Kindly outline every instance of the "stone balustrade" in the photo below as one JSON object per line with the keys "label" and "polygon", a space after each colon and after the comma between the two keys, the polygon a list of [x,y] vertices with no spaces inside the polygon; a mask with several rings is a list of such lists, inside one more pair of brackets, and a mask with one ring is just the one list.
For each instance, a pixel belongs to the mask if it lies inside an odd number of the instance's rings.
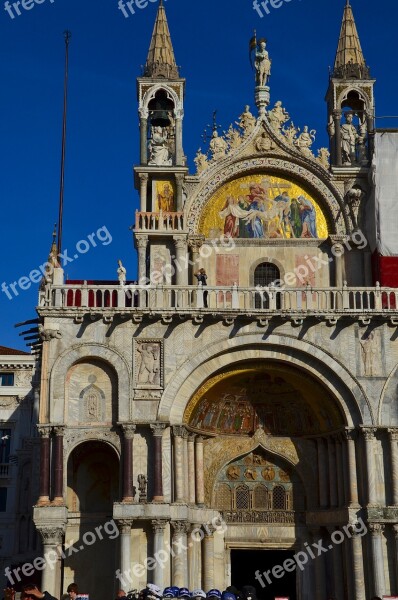
{"label": "stone balustrade", "polygon": [[148,233],[149,232],[179,232],[184,231],[184,212],[142,212],[136,211],[135,231]]}
{"label": "stone balustrade", "polygon": [[361,317],[366,325],[366,320],[375,314],[388,315],[392,319],[396,314],[398,323],[398,289],[376,287],[372,288],[315,288],[309,287],[293,288],[259,287],[255,288],[232,286],[183,286],[161,285],[155,286],[127,285],[89,285],[84,284],[48,285],[40,298],[40,307],[68,309],[100,309],[104,311],[116,310],[143,312],[170,312],[180,313],[196,311],[203,313],[243,313],[247,315],[295,315],[299,318],[310,314],[336,316],[343,314],[353,314]]}

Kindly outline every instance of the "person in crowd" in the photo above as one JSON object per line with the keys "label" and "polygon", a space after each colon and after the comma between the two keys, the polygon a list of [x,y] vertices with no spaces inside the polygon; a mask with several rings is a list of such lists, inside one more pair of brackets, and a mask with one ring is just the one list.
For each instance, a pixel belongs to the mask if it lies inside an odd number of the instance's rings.
{"label": "person in crowd", "polygon": [[58,600],[51,595],[47,591],[41,592],[38,588],[35,583],[26,583],[22,588],[21,596],[21,600],[43,600],[41,599],[50,600]]}
{"label": "person in crowd", "polygon": [[125,600],[127,599],[127,595],[125,591],[123,590],[119,590],[117,594],[116,600]]}
{"label": "person in crowd", "polygon": [[166,600],[174,600],[178,598],[179,590],[179,588],[175,586],[172,586],[165,589],[163,593],[163,598]]}
{"label": "person in crowd", "polygon": [[[195,275],[198,281],[198,284],[200,284],[204,287],[205,286],[207,286],[207,276],[206,272],[204,268],[201,268]],[[208,292],[204,291],[203,295],[204,303],[204,307],[208,309]]]}
{"label": "person in crowd", "polygon": [[215,589],[212,589],[207,592],[206,597],[209,600],[221,600],[222,596],[221,592],[219,590]]}
{"label": "person in crowd", "polygon": [[203,590],[199,589],[196,589],[191,592],[191,596],[192,600],[201,600],[206,599],[206,594]]}
{"label": "person in crowd", "polygon": [[178,597],[179,599],[188,600],[191,596],[189,590],[186,588],[180,588],[179,590]]}

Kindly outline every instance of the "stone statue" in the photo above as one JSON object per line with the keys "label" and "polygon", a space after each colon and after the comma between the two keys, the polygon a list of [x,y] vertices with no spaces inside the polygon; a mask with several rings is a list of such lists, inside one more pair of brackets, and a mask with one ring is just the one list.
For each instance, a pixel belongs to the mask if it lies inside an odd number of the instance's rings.
{"label": "stone statue", "polygon": [[283,132],[286,140],[290,145],[294,145],[294,143],[296,139],[297,134],[299,130],[295,127],[293,122],[291,122],[289,127],[287,128],[283,128]]}
{"label": "stone statue", "polygon": [[221,136],[220,138],[216,129],[213,132],[211,141],[209,146],[212,156],[212,160],[215,161],[223,159],[226,155],[228,147],[227,143]]}
{"label": "stone statue", "polygon": [[150,155],[148,164],[152,166],[171,166],[172,164],[171,154],[168,146],[167,129],[160,126],[152,127],[152,134],[148,146]]}
{"label": "stone statue", "polygon": [[330,156],[330,152],[327,148],[323,147],[318,150],[318,153],[317,160],[325,169],[329,169],[330,164],[329,160]]}
{"label": "stone statue", "polygon": [[277,132],[280,133],[283,125],[290,119],[290,115],[287,112],[282,106],[282,101],[277,101],[273,109],[269,111],[269,114],[268,114],[271,127]]}
{"label": "stone statue", "polygon": [[366,164],[368,161],[367,149],[366,145],[367,133],[367,124],[365,116],[363,116],[359,126],[358,149],[358,159],[361,164]]}
{"label": "stone statue", "polygon": [[126,281],[126,270],[124,266],[123,265],[121,260],[118,260],[118,268],[117,270],[118,278],[120,285],[125,285]]}
{"label": "stone statue", "polygon": [[239,132],[235,129],[234,128],[232,124],[231,124],[226,134],[226,138],[228,141],[230,150],[233,151],[240,147],[242,143],[242,138]]}
{"label": "stone statue", "polygon": [[342,160],[343,164],[356,164],[356,146],[359,136],[356,128],[353,124],[353,113],[346,113],[345,116],[346,123],[341,126],[341,134],[342,156]]}
{"label": "stone statue", "polygon": [[333,137],[335,134],[335,125],[334,120],[332,115],[330,115],[328,124],[327,126],[327,130],[330,137]]}
{"label": "stone statue", "polygon": [[196,165],[197,170],[197,174],[201,174],[208,166],[208,160],[206,155],[202,153],[202,152],[201,148],[199,148],[195,158],[194,161]]}
{"label": "stone statue", "polygon": [[256,79],[256,83],[258,87],[264,87],[267,85],[271,72],[271,61],[269,57],[268,51],[266,49],[266,40],[261,40],[256,51],[255,59]]}
{"label": "stone statue", "polygon": [[265,131],[256,139],[255,146],[258,152],[265,152],[270,150],[274,148],[274,143],[269,137],[268,135]]}
{"label": "stone statue", "polygon": [[375,376],[375,360],[378,353],[377,342],[374,332],[370,332],[367,338],[359,340],[360,342],[362,353],[362,358],[364,369],[364,376]]}
{"label": "stone statue", "polygon": [[159,356],[157,350],[156,345],[149,343],[144,343],[137,346],[137,351],[141,357],[141,362],[138,373],[137,379],[139,384],[155,384],[159,371],[159,363],[158,365]]}
{"label": "stone statue", "polygon": [[147,479],[144,474],[139,474],[137,478],[139,491],[139,502],[145,502],[147,496],[146,492],[147,486]]}
{"label": "stone statue", "polygon": [[312,150],[311,152],[311,147],[315,140],[316,131],[314,130],[309,131],[308,126],[305,126],[303,131],[295,141],[294,144],[302,154],[308,157],[313,157]]}
{"label": "stone statue", "polygon": [[248,137],[255,127],[256,123],[256,119],[250,111],[249,105],[245,105],[245,111],[239,116],[240,121],[236,123],[243,131],[243,136]]}

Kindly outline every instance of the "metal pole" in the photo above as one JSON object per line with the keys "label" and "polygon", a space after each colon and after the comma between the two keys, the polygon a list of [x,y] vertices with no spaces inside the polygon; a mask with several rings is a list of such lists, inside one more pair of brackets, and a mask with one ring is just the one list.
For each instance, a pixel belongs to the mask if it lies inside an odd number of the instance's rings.
{"label": "metal pole", "polygon": [[71,32],[67,30],[64,32],[65,46],[65,64],[64,87],[64,98],[63,119],[62,140],[61,163],[60,186],[59,208],[58,229],[58,234],[57,255],[59,256],[62,251],[62,236],[63,214],[64,192],[65,164],[66,139],[67,127],[67,111],[68,89],[68,71],[69,49],[69,45],[71,37]]}

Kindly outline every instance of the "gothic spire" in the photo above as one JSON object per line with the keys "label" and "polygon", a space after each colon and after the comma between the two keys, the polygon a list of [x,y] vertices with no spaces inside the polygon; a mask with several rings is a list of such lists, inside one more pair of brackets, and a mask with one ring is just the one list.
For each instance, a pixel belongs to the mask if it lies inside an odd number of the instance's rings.
{"label": "gothic spire", "polygon": [[165,10],[162,0],[160,0],[149,51],[145,67],[144,76],[152,78],[164,78],[171,79],[179,78],[179,71],[176,62],[172,43]]}
{"label": "gothic spire", "polygon": [[350,0],[346,0],[346,5],[344,9],[343,21],[337,50],[334,68],[333,77],[344,79],[370,79],[369,69],[366,64],[362,50]]}

